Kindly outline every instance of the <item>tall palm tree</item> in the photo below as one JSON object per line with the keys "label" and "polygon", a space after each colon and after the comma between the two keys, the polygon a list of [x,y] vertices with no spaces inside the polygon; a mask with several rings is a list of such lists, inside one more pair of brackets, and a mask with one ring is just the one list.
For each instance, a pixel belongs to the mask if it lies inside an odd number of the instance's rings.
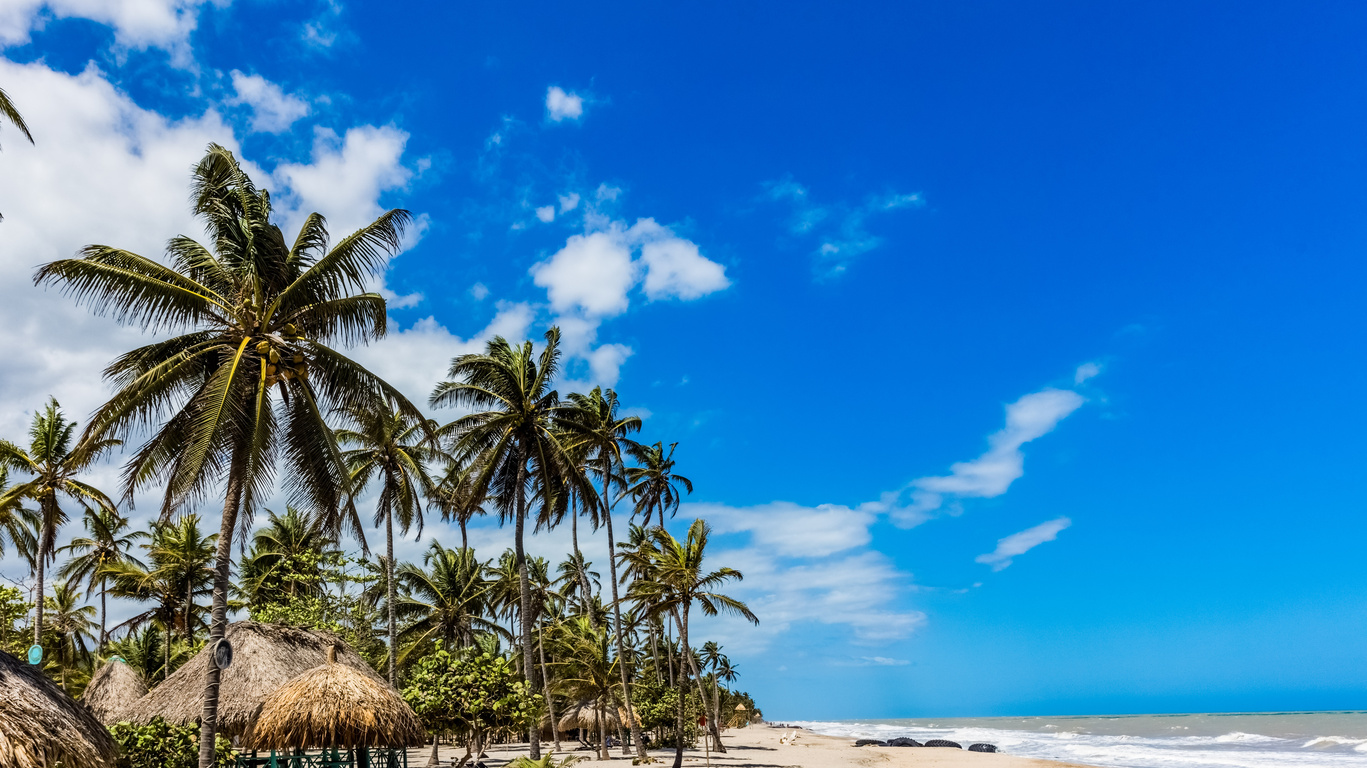
{"label": "tall palm tree", "polygon": [[678,486],[682,486],[691,495],[694,486],[688,478],[674,473],[675,461],[672,457],[679,443],[671,443],[667,454],[661,441],[649,446],[634,444],[624,446],[640,466],[626,468],[626,479],[630,486],[628,492],[636,502],[635,513],[641,513],[648,526],[652,511],[659,510],[659,528],[663,531],[665,524],[665,510],[670,509],[671,515],[678,509],[681,499]]}
{"label": "tall palm tree", "polygon": [[[624,645],[616,563],[616,550],[612,522],[612,496],[609,485],[617,478],[616,468],[622,466],[622,450],[640,447],[627,436],[640,430],[641,418],[619,415],[620,404],[615,390],[595,387],[586,395],[572,392],[568,397],[571,404],[560,421],[561,428],[572,441],[587,450],[589,464],[601,479],[602,491],[598,498],[601,508],[599,519],[606,529],[616,651],[619,659],[626,658]],[[647,757],[641,731],[633,710],[626,664],[618,664],[624,700],[627,710],[632,740],[641,759]],[[623,751],[627,754],[627,746],[623,744]]]}
{"label": "tall palm tree", "polygon": [[579,616],[558,624],[552,636],[557,661],[552,665],[558,668],[560,684],[571,692],[573,699],[593,701],[599,734],[599,760],[609,760],[605,711],[614,704],[614,693],[618,684],[616,667],[620,666],[621,657],[614,659],[610,652],[610,639],[606,628],[594,625],[587,617]]}
{"label": "tall palm tree", "polygon": [[472,647],[478,633],[493,633],[506,637],[509,633],[490,619],[493,611],[488,599],[490,586],[484,577],[488,562],[480,562],[469,548],[447,549],[434,540],[423,558],[423,567],[406,562],[397,568],[395,578],[403,590],[397,601],[396,614],[407,623],[399,638],[405,645],[404,657],[415,648],[430,647],[434,640],[440,641],[449,651],[453,646]]}
{"label": "tall palm tree", "polygon": [[129,521],[112,510],[92,508],[85,511],[84,526],[89,536],[75,538],[57,551],[71,553],[72,557],[57,571],[57,576],[69,582],[85,581],[87,593],[98,587],[100,595],[100,619],[98,649],[102,653],[108,641],[107,624],[107,589],[108,575],[104,566],[124,561],[130,561],[138,565],[142,564],[129,553],[136,542],[149,536],[145,531],[129,531]]}
{"label": "tall palm tree", "polygon": [[[386,311],[384,297],[368,290],[370,277],[382,271],[390,255],[400,251],[410,213],[394,209],[330,247],[325,218],[311,213],[292,243],[271,219],[270,194],[257,188],[228,149],[212,144],[193,172],[193,212],[202,219],[211,238],[209,247],[182,235],[167,244],[168,265],[106,244],[86,246],[81,257],[55,261],[38,269],[34,282],[59,286],[81,303],[150,332],[173,335],[120,356],[104,372],[118,391],[93,417],[87,434],[125,436],[150,428],[154,434],[127,464],[125,494],[152,484],[163,486],[163,518],[223,490],[210,644],[221,640],[225,630],[233,532],[246,532],[258,503],[272,492],[278,460],[284,460],[283,486],[296,503],[322,512],[336,526],[348,492],[347,469],[323,416],[339,407],[364,404],[382,391],[415,417],[419,413],[400,393],[329,345],[372,341],[386,334]],[[219,669],[211,664],[206,673],[199,768],[212,764],[217,724]]]}
{"label": "tall palm tree", "polygon": [[[531,639],[535,611],[528,579],[525,549],[528,485],[535,482],[541,497],[543,514],[552,510],[564,479],[565,449],[553,425],[561,409],[558,393],[550,387],[559,366],[559,328],[552,328],[545,334],[545,346],[538,356],[530,341],[515,346],[498,336],[489,342],[484,353],[462,355],[452,360],[448,381],[439,384],[429,400],[434,407],[463,406],[473,410],[442,429],[454,437],[454,452],[460,461],[475,461],[478,468],[472,481],[474,494],[492,497],[504,520],[515,520],[514,549],[519,576],[521,634],[524,671],[534,691],[538,686]],[[529,729],[530,754],[535,760],[541,757],[537,726]]]}
{"label": "tall palm tree", "polygon": [[62,581],[54,584],[52,594],[46,600],[51,616],[46,632],[48,645],[54,649],[53,660],[60,668],[60,683],[65,691],[68,686],[68,671],[79,662],[89,662],[90,652],[87,642],[94,639],[91,631],[94,627],[95,607],[84,605],[83,596],[71,582]]}
{"label": "tall palm tree", "polygon": [[241,561],[240,587],[250,603],[278,602],[282,596],[318,596],[324,588],[322,571],[319,562],[326,551],[336,543],[326,531],[318,518],[307,515],[291,505],[287,505],[284,516],[267,509],[268,523],[254,533],[250,553]]}
{"label": "tall palm tree", "polygon": [[340,446],[355,446],[342,454],[349,469],[350,487],[358,493],[375,478],[382,483],[375,516],[375,526],[383,525],[386,536],[386,584],[388,624],[388,675],[391,685],[396,684],[397,652],[396,593],[394,579],[394,523],[397,516],[403,536],[415,525],[420,536],[423,525],[422,495],[431,492],[433,484],[425,466],[435,453],[427,444],[433,428],[425,419],[413,416],[401,409],[377,402],[364,407],[354,406],[340,410],[349,426],[334,433]]}
{"label": "tall palm tree", "polygon": [[[698,682],[700,700],[706,702],[707,698],[701,687],[701,674],[689,642],[689,616],[695,603],[706,616],[714,616],[721,612],[739,615],[757,625],[759,620],[742,601],[715,591],[728,581],[743,579],[741,572],[725,567],[709,572],[702,569],[711,528],[699,518],[690,527],[685,541],[679,542],[662,527],[655,530],[656,547],[652,554],[653,566],[648,576],[633,583],[634,596],[652,614],[670,616],[677,626],[682,651],[688,663],[681,666],[682,678],[680,689],[685,688],[689,671]],[[711,729],[720,748],[719,729],[714,721]],[[675,765],[681,764],[682,754],[680,750],[676,754]]]}
{"label": "tall palm tree", "polygon": [[61,496],[72,498],[89,510],[92,503],[112,513],[115,505],[104,492],[76,479],[77,475],[88,469],[105,451],[120,444],[117,440],[97,437],[74,442],[76,423],[65,418],[56,399],[51,397],[45,409],[35,414],[30,430],[30,445],[27,451],[8,441],[0,441],[0,464],[33,476],[30,480],[12,485],[0,499],[0,509],[16,504],[23,498],[38,504],[39,528],[35,537],[34,560],[36,583],[34,643],[40,645],[43,629],[45,564],[55,556],[55,535],[68,518],[60,503]]}

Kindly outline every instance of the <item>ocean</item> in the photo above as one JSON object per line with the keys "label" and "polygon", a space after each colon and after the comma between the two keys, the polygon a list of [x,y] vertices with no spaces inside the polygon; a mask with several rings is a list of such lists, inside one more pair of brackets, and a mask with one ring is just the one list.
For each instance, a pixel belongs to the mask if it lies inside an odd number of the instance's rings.
{"label": "ocean", "polygon": [[1010,754],[1115,768],[1316,768],[1367,767],[1367,711],[1150,715],[909,719],[845,721],[789,721],[815,732],[843,737],[887,739],[905,735],[921,741],[933,738],[949,739],[966,747],[975,742],[991,743]]}

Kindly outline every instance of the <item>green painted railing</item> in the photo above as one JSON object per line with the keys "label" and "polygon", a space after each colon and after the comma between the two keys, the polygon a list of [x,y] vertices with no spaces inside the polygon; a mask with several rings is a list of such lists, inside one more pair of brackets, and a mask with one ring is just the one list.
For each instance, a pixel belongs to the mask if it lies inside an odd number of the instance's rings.
{"label": "green painted railing", "polygon": [[352,750],[331,749],[314,752],[280,753],[273,751],[266,755],[258,752],[238,753],[235,763],[237,768],[408,768],[406,749],[393,749],[383,748],[375,749],[360,748]]}

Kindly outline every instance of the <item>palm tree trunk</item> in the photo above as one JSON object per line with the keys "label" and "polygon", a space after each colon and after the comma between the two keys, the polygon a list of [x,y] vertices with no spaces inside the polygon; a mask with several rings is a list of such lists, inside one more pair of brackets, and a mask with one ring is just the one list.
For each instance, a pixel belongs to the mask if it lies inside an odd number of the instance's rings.
{"label": "palm tree trunk", "polygon": [[164,643],[163,676],[163,681],[170,675],[169,665],[172,627],[168,621],[166,628],[166,638]]}
{"label": "palm tree trunk", "polygon": [[[679,624],[681,634],[682,652],[689,664],[681,670],[683,679],[687,677],[690,670],[693,674],[698,690],[701,706],[705,709],[707,705],[707,697],[702,686],[702,678],[696,664],[696,660],[688,643],[688,614],[690,606],[685,604],[681,613],[676,611],[674,617]],[[707,730],[712,734],[716,750],[722,753],[727,752],[720,741],[720,734],[714,719]],[[687,686],[680,685],[682,697],[682,689]]]}
{"label": "palm tree trunk", "polygon": [[717,734],[717,747],[720,752],[726,752],[719,739],[720,723],[720,693],[719,680],[716,675],[716,671],[714,666],[714,677],[713,682],[714,686],[713,707],[713,720]]}
{"label": "palm tree trunk", "polygon": [[607,721],[605,715],[605,707],[599,699],[596,708],[596,716],[599,734],[599,760],[609,760],[610,758],[608,743],[608,738]]}
{"label": "palm tree trunk", "polygon": [[387,560],[386,561],[388,632],[388,679],[391,686],[396,685],[396,626],[395,603],[393,535],[392,506],[387,498],[382,502],[385,506]]}
{"label": "palm tree trunk", "polygon": [[[520,599],[521,608],[519,612],[523,645],[522,649],[524,674],[532,691],[538,686],[535,677],[537,671],[532,659],[531,623],[534,616],[524,544],[524,537],[526,517],[525,480],[525,460],[520,454],[517,458],[518,465],[516,495],[515,554],[519,577]],[[529,728],[529,756],[534,760],[540,759],[539,722]]]}
{"label": "palm tree trunk", "polygon": [[[624,645],[614,542],[609,495],[609,484],[611,467],[605,454],[603,481],[604,522],[607,535],[612,599],[613,603],[614,626],[617,656],[624,701],[632,740],[635,744],[638,756],[642,758],[646,757],[639,725],[635,718],[625,660]],[[630,754],[630,747],[625,742],[622,746],[623,755]]]}
{"label": "palm tree trunk", "polygon": [[[239,448],[234,450],[228,476],[224,507],[216,549],[214,589],[213,593],[210,632],[207,647],[211,648],[226,635],[226,614],[231,562],[231,545],[239,511],[243,479],[246,469],[246,452]],[[206,664],[204,700],[201,719],[199,758],[199,768],[212,768],[215,758],[220,677],[220,670],[214,663]]]}
{"label": "palm tree trunk", "polygon": [[[596,630],[596,620],[590,604],[590,587],[585,569],[581,569],[578,575],[579,587],[585,614],[589,617],[590,622]],[[580,564],[585,563],[579,546],[577,535],[577,522],[578,514],[571,504],[571,521],[572,547],[576,560]]]}
{"label": "palm tree trunk", "polygon": [[35,616],[33,644],[40,646],[44,619],[44,596],[45,564],[47,557],[47,551],[46,544],[49,539],[48,528],[50,523],[46,508],[48,504],[44,501],[44,520],[40,529],[40,537],[37,544],[36,561],[36,583]]}
{"label": "palm tree trunk", "polygon": [[458,515],[458,521],[461,535],[462,545],[462,549],[469,550],[467,531],[467,520],[463,515]]}
{"label": "palm tree trunk", "polygon": [[650,639],[652,650],[652,661],[657,681],[657,685],[662,682],[662,678],[659,661],[659,649],[654,625],[653,622],[648,625],[648,634]]}
{"label": "palm tree trunk", "polygon": [[107,640],[107,632],[106,628],[107,620],[107,603],[106,599],[107,585],[107,578],[101,578],[100,583],[101,611],[101,621],[99,647],[99,654],[102,656],[104,652]]}
{"label": "palm tree trunk", "polygon": [[544,651],[544,627],[538,624],[538,649],[543,680],[543,688],[554,741],[554,751],[561,751],[561,747],[549,682],[549,676]]}

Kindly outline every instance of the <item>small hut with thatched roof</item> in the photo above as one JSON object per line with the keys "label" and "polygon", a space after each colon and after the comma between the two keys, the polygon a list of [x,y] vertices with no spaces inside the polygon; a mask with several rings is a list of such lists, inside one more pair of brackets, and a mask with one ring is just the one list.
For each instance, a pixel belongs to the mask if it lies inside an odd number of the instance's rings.
{"label": "small hut with thatched roof", "polygon": [[94,716],[107,726],[128,719],[126,714],[136,702],[148,693],[148,688],[142,677],[118,656],[107,662],[95,672],[81,697]]}
{"label": "small hut with thatched roof", "polygon": [[[226,637],[233,647],[233,662],[222,672],[219,694],[219,732],[230,739],[242,735],[256,719],[262,705],[290,680],[324,663],[329,648],[337,648],[337,663],[349,667],[383,685],[387,685],[362,658],[331,633],[294,627],[243,621],[228,625]],[[124,713],[133,722],[146,723],[158,716],[171,723],[185,725],[198,721],[202,714],[204,677],[214,651],[208,645]]]}
{"label": "small hut with thatched roof", "polygon": [[591,701],[583,701],[568,708],[558,721],[557,730],[562,733],[568,732],[576,729],[592,732],[598,731],[601,716],[607,729],[615,730],[620,727],[621,723],[625,721],[625,714],[614,707],[597,706]]}
{"label": "small hut with thatched roof", "polygon": [[0,766],[7,768],[47,768],[60,762],[66,768],[107,768],[113,765],[116,747],[108,732],[91,713],[35,668],[4,652],[0,652]]}
{"label": "small hut with thatched roof", "polygon": [[423,745],[426,740],[424,728],[408,705],[392,687],[373,676],[367,676],[346,665],[337,663],[335,651],[329,647],[326,663],[299,675],[277,690],[268,698],[243,741],[245,748],[253,750],[303,750],[316,748],[405,747]]}

